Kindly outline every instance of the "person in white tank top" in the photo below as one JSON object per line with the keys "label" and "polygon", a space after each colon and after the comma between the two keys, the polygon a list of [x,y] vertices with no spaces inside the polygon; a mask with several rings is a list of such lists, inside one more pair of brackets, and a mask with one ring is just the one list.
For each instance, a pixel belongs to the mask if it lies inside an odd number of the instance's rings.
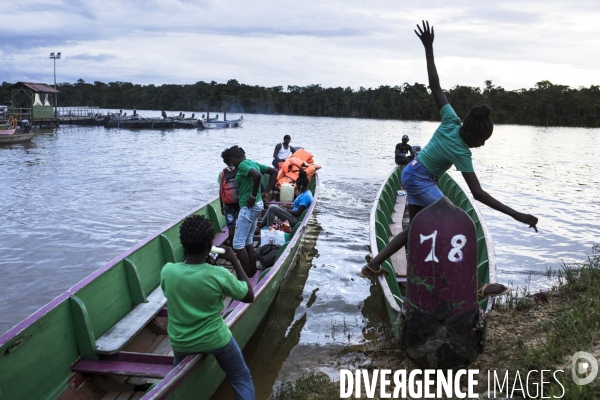
{"label": "person in white tank top", "polygon": [[285,161],[290,155],[296,151],[296,149],[290,145],[291,139],[290,135],[284,135],[283,142],[276,145],[274,151],[273,156],[273,160],[272,164],[275,168],[279,168],[279,163]]}

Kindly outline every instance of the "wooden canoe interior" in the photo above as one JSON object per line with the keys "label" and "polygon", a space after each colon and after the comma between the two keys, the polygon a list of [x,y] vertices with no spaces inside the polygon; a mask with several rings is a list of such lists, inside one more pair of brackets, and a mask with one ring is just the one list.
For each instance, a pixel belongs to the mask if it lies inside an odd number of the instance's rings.
{"label": "wooden canoe interior", "polygon": [[[1,337],[4,341],[0,347],[0,400],[58,399],[63,400],[140,399],[172,369],[173,357],[167,334],[168,310],[164,296],[159,286],[160,272],[165,263],[184,261],[184,251],[178,239],[181,220],[147,239],[101,268],[41,309]],[[195,393],[194,398],[209,396],[224,377],[216,361],[209,360],[193,370],[194,382],[179,377],[173,389],[178,393]],[[232,330],[242,348],[250,338],[274,297],[279,286],[269,287],[260,299],[255,301],[261,307],[250,307],[245,315],[252,321],[246,325],[233,325]],[[217,198],[191,214],[206,216],[211,222],[217,233],[214,244],[219,245],[228,238],[228,229]],[[287,243],[280,248],[277,259],[285,253],[280,274],[278,269],[276,282],[280,282],[293,260],[289,255],[297,251],[300,241],[296,240],[286,252]],[[225,319],[241,303],[225,298],[223,314]],[[250,279],[254,287],[268,275],[268,269],[257,273]],[[209,379],[214,389],[204,389],[203,379]],[[315,178],[309,187],[315,194],[316,184]],[[222,259],[216,262],[233,271]],[[292,238],[300,226],[300,221],[292,232]],[[190,398],[179,394],[176,398]],[[306,211],[299,220],[306,218]]]}
{"label": "wooden canoe interior", "polygon": [[[376,208],[374,212],[375,239],[378,252],[382,250],[393,237],[408,226],[409,218],[406,202],[407,195],[398,195],[398,191],[403,189],[401,182],[402,167],[397,167],[382,186],[376,201]],[[489,282],[489,264],[486,237],[485,233],[476,211],[470,201],[461,188],[447,173],[438,181],[438,187],[451,202],[465,211],[474,222],[476,229],[478,260],[478,281],[485,283]],[[386,280],[390,290],[398,306],[402,305],[405,288],[407,266],[406,253],[404,247],[383,263],[384,267],[388,269],[390,275]],[[487,298],[479,302],[484,310],[487,306]]]}

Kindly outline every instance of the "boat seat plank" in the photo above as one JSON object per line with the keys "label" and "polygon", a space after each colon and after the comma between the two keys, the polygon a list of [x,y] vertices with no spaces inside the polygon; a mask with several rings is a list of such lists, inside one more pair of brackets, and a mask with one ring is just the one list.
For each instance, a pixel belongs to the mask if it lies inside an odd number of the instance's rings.
{"label": "boat seat plank", "polygon": [[136,392],[132,391],[124,391],[126,392],[121,392],[121,394],[114,400],[128,400],[132,399]]}
{"label": "boat seat plank", "polygon": [[146,392],[140,391],[136,392],[135,393],[129,400],[139,400],[144,397],[145,393]]}
{"label": "boat seat plank", "polygon": [[[96,354],[113,354],[122,350],[127,344],[131,340],[157,315],[163,316],[167,316],[166,299],[159,285],[147,298],[147,302],[139,304],[113,327],[96,340]],[[224,227],[222,231],[216,235],[213,244],[217,247],[224,242],[228,237],[228,228]]]}
{"label": "boat seat plank", "polygon": [[[392,235],[389,240],[400,233],[403,229],[403,223],[406,205],[406,196],[396,196],[396,202],[394,206],[394,210],[391,216],[392,224],[390,224],[390,228]],[[394,269],[396,275],[404,277],[407,275],[407,263],[405,246],[391,256],[391,259]]]}
{"label": "boat seat plank", "polygon": [[72,367],[72,371],[88,374],[108,375],[127,376],[132,376],[154,378],[163,378],[173,369],[172,365],[165,364],[147,363],[121,361],[103,360],[97,361],[93,360],[78,360]]}
{"label": "boat seat plank", "polygon": [[159,285],[147,298],[148,302],[139,304],[129,313],[114,326],[98,339],[96,341],[96,354],[113,354],[119,351],[156,316],[165,305],[167,301]]}
{"label": "boat seat plank", "polygon": [[101,400],[116,400],[121,393],[122,392],[109,392],[104,395]]}
{"label": "boat seat plank", "polygon": [[222,245],[224,241],[228,239],[229,236],[228,227],[223,227],[221,232],[217,233],[213,241],[213,245],[216,246]]}
{"label": "boat seat plank", "polygon": [[293,206],[293,200],[292,202],[276,201],[268,201],[270,202],[266,202],[266,206],[274,205],[291,206],[289,207]]}

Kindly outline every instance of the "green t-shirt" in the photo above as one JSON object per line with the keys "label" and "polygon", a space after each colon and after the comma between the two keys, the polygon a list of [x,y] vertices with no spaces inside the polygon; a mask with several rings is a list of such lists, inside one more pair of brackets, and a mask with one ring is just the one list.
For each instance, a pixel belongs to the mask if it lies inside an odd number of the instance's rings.
{"label": "green t-shirt", "polygon": [[230,340],[232,335],[221,314],[224,307],[223,296],[230,296],[238,301],[247,295],[248,289],[247,283],[239,280],[230,272],[222,267],[213,266],[209,264],[191,265],[183,263],[166,263],[161,272],[161,286],[168,303],[169,322],[168,327],[169,342],[174,350],[182,352],[202,352],[217,349],[226,345]]}
{"label": "green t-shirt", "polygon": [[[257,163],[249,159],[246,159],[239,164],[238,168],[238,172],[235,179],[238,184],[239,190],[239,204],[240,208],[246,207],[249,198],[252,193],[254,185],[254,181],[252,177],[248,176],[250,169],[254,169],[258,171],[264,175],[269,167],[265,165]],[[262,194],[258,191],[257,197]]]}
{"label": "green t-shirt", "polygon": [[441,123],[431,139],[418,156],[419,162],[421,162],[430,173],[437,177],[441,177],[454,163],[458,171],[465,172],[474,172],[471,155],[471,151],[459,134],[459,130],[461,126],[461,121],[452,108],[449,103],[440,108],[441,119]]}

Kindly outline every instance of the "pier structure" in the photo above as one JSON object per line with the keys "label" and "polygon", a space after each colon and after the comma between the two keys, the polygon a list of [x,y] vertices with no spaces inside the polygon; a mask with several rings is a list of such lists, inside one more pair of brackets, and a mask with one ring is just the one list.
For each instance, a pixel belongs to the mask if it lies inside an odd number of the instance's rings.
{"label": "pier structure", "polygon": [[9,109],[3,114],[8,119],[11,115],[18,120],[20,125],[22,120],[28,120],[32,126],[50,126],[59,127],[60,121],[54,113],[51,98],[56,96],[60,92],[47,84],[39,83],[19,82],[7,88],[7,90],[11,90],[11,104]]}
{"label": "pier structure", "polygon": [[95,125],[104,125],[103,121],[104,115],[99,111],[99,107],[95,106],[89,106],[85,107],[57,107],[56,116],[60,119],[60,123],[63,124],[67,123],[70,124]]}

